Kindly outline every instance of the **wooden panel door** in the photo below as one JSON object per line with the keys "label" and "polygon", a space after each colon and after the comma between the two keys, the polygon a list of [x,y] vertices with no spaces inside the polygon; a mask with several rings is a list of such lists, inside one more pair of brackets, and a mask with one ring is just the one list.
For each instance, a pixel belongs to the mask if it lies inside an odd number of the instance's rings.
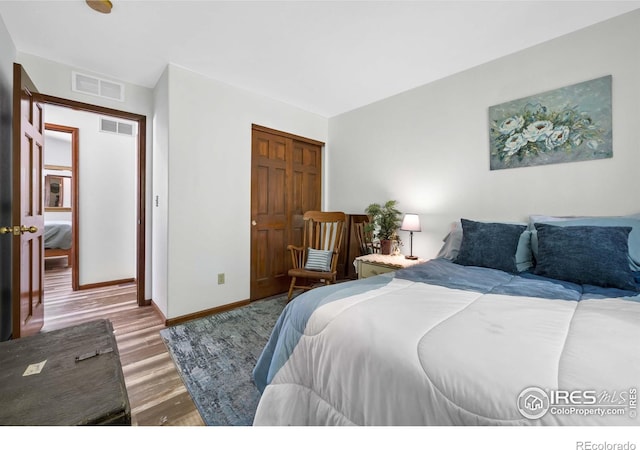
{"label": "wooden panel door", "polygon": [[35,334],[42,328],[44,320],[43,286],[44,270],[44,244],[43,185],[44,118],[43,104],[36,99],[37,91],[33,83],[21,65],[14,63],[13,122],[13,177],[14,189],[12,207],[13,228],[12,329],[13,338]]}
{"label": "wooden panel door", "polygon": [[254,130],[252,141],[252,197],[251,216],[252,220],[251,235],[251,299],[255,300],[286,291],[289,283],[287,274],[288,268],[285,250],[289,240],[288,221],[288,188],[287,181],[290,176],[290,139]]}
{"label": "wooden panel door", "polygon": [[289,244],[301,243],[302,214],[307,210],[321,210],[321,156],[322,144],[309,140],[299,139],[289,134],[254,126],[252,132],[251,233],[251,262],[250,299],[255,300],[286,292],[290,282],[288,271],[291,267],[290,256],[286,248]]}
{"label": "wooden panel door", "polygon": [[319,194],[321,191],[321,147],[316,145],[296,140],[292,141],[292,167],[291,184],[292,186],[290,211],[291,217],[291,227],[290,244],[301,246],[303,239],[303,215],[306,211],[321,210],[321,197]]}

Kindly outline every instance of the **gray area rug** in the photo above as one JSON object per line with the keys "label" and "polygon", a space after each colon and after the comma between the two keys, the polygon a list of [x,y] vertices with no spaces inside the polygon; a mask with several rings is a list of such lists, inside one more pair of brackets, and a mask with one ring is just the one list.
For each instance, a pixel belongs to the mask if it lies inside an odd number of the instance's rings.
{"label": "gray area rug", "polygon": [[253,381],[252,371],[262,350],[266,344],[277,319],[286,305],[286,295],[257,301],[236,309],[194,320],[161,330],[160,334],[164,341],[187,388],[206,425],[217,426],[247,426],[252,424],[260,394]]}

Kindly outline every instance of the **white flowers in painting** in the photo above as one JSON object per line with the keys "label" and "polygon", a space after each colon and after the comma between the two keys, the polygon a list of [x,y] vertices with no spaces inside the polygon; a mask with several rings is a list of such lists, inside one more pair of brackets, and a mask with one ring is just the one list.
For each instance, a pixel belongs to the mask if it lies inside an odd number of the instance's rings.
{"label": "white flowers in painting", "polygon": [[545,144],[548,149],[551,150],[563,144],[567,141],[569,137],[570,131],[569,127],[563,125],[554,129],[551,133],[546,139]]}
{"label": "white flowers in painting", "polygon": [[516,157],[521,160],[527,156],[536,156],[546,152],[563,151],[570,152],[576,150],[582,143],[586,142],[588,148],[593,149],[597,148],[603,131],[594,124],[588,114],[577,111],[577,107],[566,108],[559,112],[548,111],[545,106],[538,104],[526,104],[520,114],[511,115],[500,121],[495,121],[492,126],[491,131],[495,146],[493,152],[503,161],[508,163],[511,158]]}
{"label": "white flowers in painting", "polygon": [[528,142],[526,138],[520,133],[514,133],[508,137],[504,145],[504,150],[509,157],[514,154]]}
{"label": "white flowers in painting", "polygon": [[524,124],[524,118],[521,116],[512,116],[502,121],[499,127],[499,130],[502,134],[511,135],[516,131],[520,129]]}
{"label": "white flowers in painting", "polygon": [[547,120],[538,120],[528,125],[524,130],[522,134],[529,142],[535,142],[545,140],[553,131],[553,123]]}

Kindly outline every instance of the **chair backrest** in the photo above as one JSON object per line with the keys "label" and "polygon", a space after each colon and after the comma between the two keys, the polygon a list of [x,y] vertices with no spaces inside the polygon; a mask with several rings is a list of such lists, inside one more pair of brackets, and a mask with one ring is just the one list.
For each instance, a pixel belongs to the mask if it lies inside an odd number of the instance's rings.
{"label": "chair backrest", "polygon": [[346,215],[342,212],[307,211],[303,216],[304,225],[303,240],[304,249],[309,248],[320,250],[329,250],[333,251],[331,266],[333,272],[336,268],[338,257],[342,242],[346,220]]}
{"label": "chair backrest", "polygon": [[361,256],[373,253],[373,235],[372,231],[368,231],[367,228],[368,222],[360,222],[355,224],[355,233],[357,237],[360,255]]}
{"label": "chair backrest", "polygon": [[374,234],[372,225],[370,220],[365,220],[354,224],[360,252],[360,256],[376,253],[380,253],[380,246],[374,243]]}

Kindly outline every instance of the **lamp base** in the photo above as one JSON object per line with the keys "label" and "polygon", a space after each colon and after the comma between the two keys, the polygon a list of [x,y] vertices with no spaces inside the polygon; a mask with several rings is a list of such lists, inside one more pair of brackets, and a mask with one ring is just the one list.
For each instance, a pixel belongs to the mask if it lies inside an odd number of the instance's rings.
{"label": "lamp base", "polygon": [[417,256],[407,255],[405,255],[405,259],[413,260],[417,260],[418,258]]}

